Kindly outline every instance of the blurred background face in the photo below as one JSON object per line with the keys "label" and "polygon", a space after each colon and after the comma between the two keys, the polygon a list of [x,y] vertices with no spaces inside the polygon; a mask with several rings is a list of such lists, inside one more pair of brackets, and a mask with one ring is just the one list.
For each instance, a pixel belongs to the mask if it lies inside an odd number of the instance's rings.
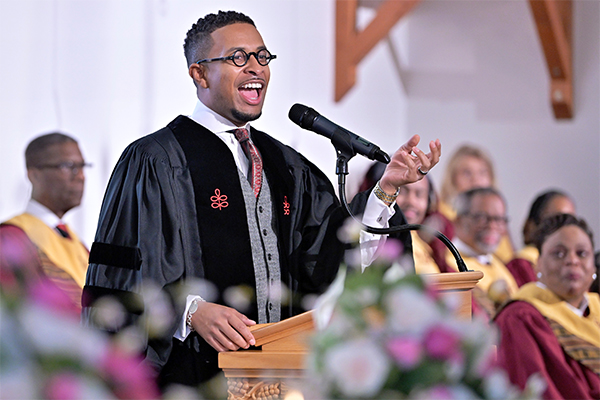
{"label": "blurred background face", "polygon": [[490,170],[486,162],[479,158],[472,156],[465,156],[458,161],[453,181],[457,192],[459,193],[476,188],[484,188],[492,186],[492,179]]}
{"label": "blurred background face", "polygon": [[592,244],[586,233],[579,227],[572,225],[568,225],[561,228],[548,237],[542,246],[537,266],[538,271],[541,272],[540,282],[544,283],[547,287],[564,300],[578,307],[583,299],[583,295],[589,288],[593,280],[592,276],[595,271],[594,257]]}
{"label": "blurred background face", "polygon": [[419,224],[423,222],[427,211],[428,205],[429,182],[425,178],[414,183],[402,186],[396,201],[403,213],[406,219],[409,224]]}
{"label": "blurred background face", "polygon": [[[85,177],[84,178],[83,166],[84,160],[77,143],[69,142],[49,146],[45,153],[44,159],[40,164],[28,170],[28,176],[32,184],[32,198],[49,208],[52,211],[60,218],[70,209],[79,205],[83,194]],[[75,168],[58,167],[60,164],[71,163]]]}
{"label": "blurred background face", "polygon": [[461,215],[457,217],[456,234],[460,239],[474,249],[480,254],[486,254],[493,253],[496,249],[502,237],[506,232],[506,227],[507,223],[505,205],[501,198],[492,194],[478,195],[473,197],[470,212],[466,215]]}

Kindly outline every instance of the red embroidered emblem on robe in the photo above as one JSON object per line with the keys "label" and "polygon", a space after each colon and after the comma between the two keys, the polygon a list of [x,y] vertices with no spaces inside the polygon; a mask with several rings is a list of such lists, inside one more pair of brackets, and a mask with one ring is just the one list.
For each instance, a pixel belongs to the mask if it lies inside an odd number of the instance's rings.
{"label": "red embroidered emblem on robe", "polygon": [[284,215],[290,215],[290,203],[288,203],[287,198],[287,196],[284,196],[283,209],[284,207]]}
{"label": "red embroidered emblem on robe", "polygon": [[219,188],[215,189],[215,195],[210,197],[212,209],[213,208],[221,210],[223,208],[224,208],[228,207],[227,196],[225,195],[221,195],[220,190]]}

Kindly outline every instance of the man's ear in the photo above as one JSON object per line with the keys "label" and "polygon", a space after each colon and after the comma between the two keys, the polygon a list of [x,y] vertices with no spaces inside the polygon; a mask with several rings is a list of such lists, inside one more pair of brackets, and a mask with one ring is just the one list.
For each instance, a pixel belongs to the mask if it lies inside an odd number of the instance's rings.
{"label": "man's ear", "polygon": [[205,89],[208,88],[208,81],[206,78],[206,68],[204,65],[193,63],[189,68],[189,74],[194,81],[197,86]]}
{"label": "man's ear", "polygon": [[40,170],[36,168],[28,168],[27,171],[27,176],[32,185],[35,186],[43,179],[42,175],[41,170]]}

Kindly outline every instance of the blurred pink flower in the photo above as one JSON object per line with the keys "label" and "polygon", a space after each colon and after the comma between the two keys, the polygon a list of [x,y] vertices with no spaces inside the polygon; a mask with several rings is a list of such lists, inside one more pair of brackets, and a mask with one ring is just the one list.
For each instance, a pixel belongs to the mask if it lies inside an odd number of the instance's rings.
{"label": "blurred pink flower", "polygon": [[459,336],[455,332],[444,326],[439,324],[436,324],[429,329],[425,335],[424,344],[425,349],[428,355],[433,358],[446,360],[459,358],[461,357],[460,348],[461,341]]}
{"label": "blurred pink flower", "polygon": [[66,293],[55,284],[47,279],[40,279],[29,283],[28,294],[33,303],[60,313],[63,314],[70,314],[78,319],[81,311],[70,299]]}
{"label": "blurred pink flower", "polygon": [[112,347],[105,355],[101,368],[102,372],[112,384],[114,393],[121,399],[156,399],[160,397],[160,394],[154,378],[154,373],[150,366],[142,361],[141,357],[135,356],[125,352],[117,347]]}
{"label": "blurred pink flower", "polygon": [[50,378],[46,386],[46,395],[49,400],[76,400],[82,398],[82,385],[78,376],[69,372],[63,372],[55,375]]}
{"label": "blurred pink flower", "polygon": [[421,362],[423,349],[419,340],[415,338],[406,336],[397,336],[399,337],[394,337],[387,341],[386,346],[387,349],[398,366],[403,369],[409,369]]}
{"label": "blurred pink flower", "polygon": [[392,238],[388,238],[383,245],[377,252],[377,262],[380,263],[391,263],[399,258],[402,254],[404,249],[402,243],[398,240]]}

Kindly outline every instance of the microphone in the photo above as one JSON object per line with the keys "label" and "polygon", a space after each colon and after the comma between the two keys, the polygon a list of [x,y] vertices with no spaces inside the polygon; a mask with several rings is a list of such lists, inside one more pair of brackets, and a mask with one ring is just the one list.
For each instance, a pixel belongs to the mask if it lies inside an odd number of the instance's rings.
{"label": "microphone", "polygon": [[313,109],[304,105],[298,104],[294,104],[291,108],[288,115],[291,120],[302,128],[309,130],[326,137],[330,139],[335,146],[338,143],[342,142],[349,146],[353,152],[352,156],[357,153],[362,155],[372,160],[376,160],[387,164],[391,161],[388,154],[381,150],[378,146],[355,134],[325,118]]}

